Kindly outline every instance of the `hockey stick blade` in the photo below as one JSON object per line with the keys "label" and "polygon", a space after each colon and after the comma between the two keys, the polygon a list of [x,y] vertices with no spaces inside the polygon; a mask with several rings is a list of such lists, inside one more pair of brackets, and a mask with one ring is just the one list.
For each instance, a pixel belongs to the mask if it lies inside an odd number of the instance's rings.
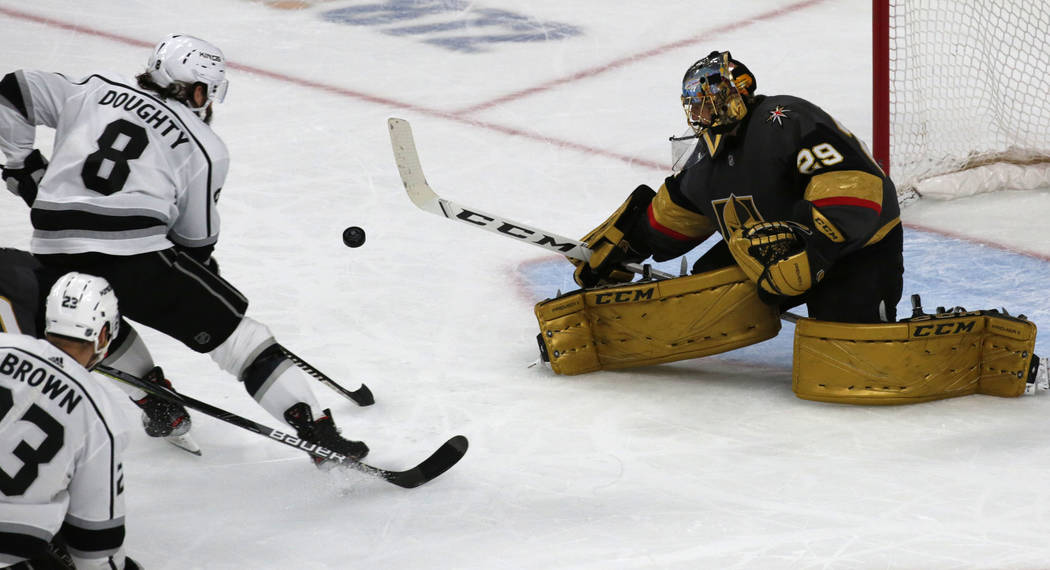
{"label": "hockey stick blade", "polygon": [[348,399],[363,407],[373,405],[375,402],[374,396],[369,388],[363,384],[357,389],[352,391],[337,384],[326,377],[319,379],[320,381]]}
{"label": "hockey stick blade", "polygon": [[426,483],[442,474],[456,464],[467,451],[467,439],[461,435],[454,436],[418,465],[405,471],[394,471],[378,468],[303,440],[298,437],[267,426],[183,394],[172,389],[147,382],[137,377],[107,366],[101,365],[94,370],[105,376],[129,384],[168,401],[180,404],[225,422],[305,452],[313,456],[332,461],[349,469],[379,478],[403,488],[414,488]]}
{"label": "hockey stick blade", "polygon": [[[398,118],[388,118],[388,125],[394,157],[402,181],[409,198],[419,209],[527,243],[579,261],[588,261],[593,252],[585,243],[544,230],[475,209],[466,207],[441,197],[431,188],[424,176],[409,121]],[[635,273],[645,273],[645,267],[634,263],[625,263],[624,268]],[[661,278],[670,278],[674,275],[649,268],[652,275]]]}
{"label": "hockey stick blade", "polygon": [[326,375],[283,346],[278,346],[281,353],[290,360],[298,367],[333,390],[354,402],[360,406],[369,406],[375,403],[374,396],[368,387],[362,383],[358,389],[352,391],[342,386]]}
{"label": "hockey stick blade", "polygon": [[447,441],[426,459],[414,467],[403,471],[393,471],[377,468],[361,463],[345,465],[350,468],[382,478],[391,483],[403,488],[414,488],[422,485],[434,479],[444,473],[456,464],[466,453],[468,446],[468,441],[465,436],[457,435]]}

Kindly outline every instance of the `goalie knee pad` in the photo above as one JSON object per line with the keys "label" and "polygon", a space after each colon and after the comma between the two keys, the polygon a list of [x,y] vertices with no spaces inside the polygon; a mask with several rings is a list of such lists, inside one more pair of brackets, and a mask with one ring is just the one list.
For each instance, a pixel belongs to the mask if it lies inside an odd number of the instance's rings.
{"label": "goalie knee pad", "polygon": [[1037,327],[1023,317],[1014,317],[995,310],[967,311],[957,310],[922,316],[896,323],[874,324],[848,324],[802,319],[796,325],[794,351],[793,390],[802,399],[851,404],[898,404],[915,403],[976,393],[1007,397],[1020,396],[1034,377],[1039,359],[1033,353]]}
{"label": "goalie knee pad", "polygon": [[739,268],[731,267],[691,276],[575,291],[537,304],[535,310],[540,329],[538,340],[542,354],[557,374],[575,375],[602,369],[619,369],[700,357],[720,353],[759,342],[775,336],[780,330],[779,310],[759,300],[755,286]]}

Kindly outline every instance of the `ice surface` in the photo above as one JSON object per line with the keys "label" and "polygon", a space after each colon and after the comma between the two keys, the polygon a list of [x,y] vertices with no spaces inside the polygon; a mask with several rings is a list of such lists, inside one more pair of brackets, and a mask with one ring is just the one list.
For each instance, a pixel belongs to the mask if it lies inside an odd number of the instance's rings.
{"label": "ice surface", "polygon": [[[230,146],[233,164],[220,204],[225,226],[217,252],[224,274],[252,300],[250,315],[270,326],[287,346],[352,389],[364,380],[376,394],[377,405],[361,410],[318,384],[315,391],[349,436],[369,442],[374,464],[400,469],[420,460],[453,433],[469,436],[472,447],[459,466],[427,486],[408,491],[358,476],[317,472],[303,454],[198,414],[193,429],[205,455],[194,458],[138,433],[126,460],[129,552],[150,568],[446,568],[1031,569],[1050,567],[1050,492],[1041,480],[1050,470],[1048,396],[1014,399],[974,396],[907,407],[865,408],[802,402],[790,391],[790,326],[773,341],[718,357],[628,371],[563,378],[536,366],[534,303],[568,286],[567,264],[540,250],[417,211],[404,195],[390,151],[384,119],[395,115],[412,121],[427,177],[438,192],[461,203],[574,237],[587,232],[640,183],[659,185],[671,160],[668,138],[684,128],[676,89],[683,70],[713,49],[729,49],[754,71],[761,92],[797,94],[821,105],[865,140],[870,140],[870,2],[860,0],[742,1],[732,3],[555,1],[307,2],[304,10],[281,9],[296,2],[36,0],[0,3],[2,72],[35,67],[80,76],[96,71],[139,72],[153,43],[172,31],[199,35],[221,46],[231,61],[229,97],[217,110],[215,128]],[[1001,193],[907,208],[906,293],[921,293],[926,306],[1006,307],[1047,324],[1050,192]],[[277,425],[205,357],[148,330],[144,335],[179,390],[259,421]],[[26,248],[30,229],[24,204],[8,195],[0,212],[0,243]],[[363,248],[346,249],[339,236],[351,224],[369,232]]]}

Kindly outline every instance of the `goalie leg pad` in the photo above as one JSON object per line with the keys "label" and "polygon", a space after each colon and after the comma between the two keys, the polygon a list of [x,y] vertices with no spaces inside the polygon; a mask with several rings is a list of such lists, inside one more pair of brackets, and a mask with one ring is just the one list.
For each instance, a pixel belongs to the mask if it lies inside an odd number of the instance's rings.
{"label": "goalie leg pad", "polygon": [[853,404],[871,405],[916,403],[977,393],[1005,397],[1015,397],[1023,394],[1037,358],[1033,354],[1037,326],[1023,318],[1017,318],[993,311],[952,312],[925,316],[897,323],[873,324],[851,324],[802,319],[796,325],[794,352],[793,389],[798,397],[809,400]]}
{"label": "goalie leg pad", "polygon": [[536,304],[535,311],[540,329],[539,342],[554,371],[559,374],[572,375],[599,370],[619,369],[700,357],[724,352],[772,338],[781,330],[778,309],[759,300],[755,286],[741,270],[735,266],[701,274],[671,279],[579,290]]}

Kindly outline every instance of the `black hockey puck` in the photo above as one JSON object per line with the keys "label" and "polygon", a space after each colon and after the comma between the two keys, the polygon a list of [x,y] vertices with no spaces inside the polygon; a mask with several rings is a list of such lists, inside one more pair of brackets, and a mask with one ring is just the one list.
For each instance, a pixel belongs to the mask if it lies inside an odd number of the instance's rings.
{"label": "black hockey puck", "polygon": [[360,247],[365,242],[366,236],[365,232],[362,228],[355,226],[351,226],[344,229],[342,236],[344,244],[349,247],[354,248]]}

